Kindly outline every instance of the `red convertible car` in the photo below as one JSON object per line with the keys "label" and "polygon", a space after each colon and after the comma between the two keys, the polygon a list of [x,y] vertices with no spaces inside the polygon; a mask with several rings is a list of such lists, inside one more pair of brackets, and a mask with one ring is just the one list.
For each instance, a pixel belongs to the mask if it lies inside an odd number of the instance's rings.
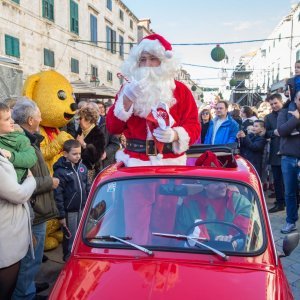
{"label": "red convertible car", "polygon": [[[208,148],[216,157],[220,166],[182,166],[126,167],[121,163],[114,164],[101,172],[93,184],[74,243],[71,256],[59,276],[49,299],[173,299],[257,299],[294,299],[280,261],[280,257],[289,255],[298,244],[300,235],[296,232],[286,236],[283,243],[283,254],[278,254],[276,250],[261,183],[253,166],[234,152],[233,148],[220,146]],[[198,146],[189,150],[189,157],[195,158],[207,154],[208,147]]]}

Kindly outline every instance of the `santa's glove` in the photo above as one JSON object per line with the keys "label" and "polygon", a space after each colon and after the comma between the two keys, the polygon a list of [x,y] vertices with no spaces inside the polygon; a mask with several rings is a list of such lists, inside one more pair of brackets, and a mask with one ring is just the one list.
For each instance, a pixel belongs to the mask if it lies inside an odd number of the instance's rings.
{"label": "santa's glove", "polygon": [[168,127],[168,128],[164,130],[158,127],[153,132],[153,134],[158,141],[161,142],[166,143],[170,143],[174,141],[175,136],[175,132],[172,128]]}
{"label": "santa's glove", "polygon": [[123,94],[133,102],[136,102],[137,99],[141,97],[142,97],[143,93],[142,90],[144,87],[144,85],[140,82],[134,80],[134,81],[131,82],[126,84],[123,89]]}
{"label": "santa's glove", "polygon": [[56,141],[60,144],[58,145],[63,146],[64,142],[70,139],[74,139],[73,136],[72,136],[66,132],[65,131],[61,131],[57,136]]}

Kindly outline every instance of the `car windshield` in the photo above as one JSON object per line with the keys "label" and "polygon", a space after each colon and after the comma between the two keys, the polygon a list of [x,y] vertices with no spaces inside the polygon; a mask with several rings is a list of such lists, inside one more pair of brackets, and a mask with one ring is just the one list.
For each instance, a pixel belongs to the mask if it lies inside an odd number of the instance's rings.
{"label": "car windshield", "polygon": [[[85,224],[84,231],[84,239],[95,247],[128,247],[128,244],[142,245],[147,249],[166,251],[209,252],[211,248],[225,252],[240,253],[252,255],[263,248],[265,236],[264,227],[261,217],[260,204],[253,189],[241,183],[218,180],[205,179],[159,178],[151,178],[119,180],[105,183],[97,189],[93,198]],[[127,245],[124,241],[128,241]]]}

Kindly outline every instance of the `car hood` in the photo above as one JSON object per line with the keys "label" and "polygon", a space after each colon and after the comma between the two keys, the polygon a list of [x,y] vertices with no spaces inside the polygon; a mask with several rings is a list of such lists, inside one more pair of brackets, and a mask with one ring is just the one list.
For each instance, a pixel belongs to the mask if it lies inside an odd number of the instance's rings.
{"label": "car hood", "polygon": [[275,277],[273,273],[262,270],[257,270],[218,265],[211,265],[171,262],[167,261],[143,260],[136,259],[131,260],[119,261],[83,259],[72,259],[65,267],[61,273],[52,292],[50,299],[121,299],[190,299],[275,299]]}

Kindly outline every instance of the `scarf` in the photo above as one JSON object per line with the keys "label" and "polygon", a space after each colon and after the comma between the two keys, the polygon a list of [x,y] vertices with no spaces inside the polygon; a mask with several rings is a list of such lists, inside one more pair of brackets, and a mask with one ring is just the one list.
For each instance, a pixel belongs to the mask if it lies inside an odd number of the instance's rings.
{"label": "scarf", "polygon": [[82,133],[84,137],[85,138],[96,125],[94,124],[92,124],[88,129],[84,130],[82,130]]}

